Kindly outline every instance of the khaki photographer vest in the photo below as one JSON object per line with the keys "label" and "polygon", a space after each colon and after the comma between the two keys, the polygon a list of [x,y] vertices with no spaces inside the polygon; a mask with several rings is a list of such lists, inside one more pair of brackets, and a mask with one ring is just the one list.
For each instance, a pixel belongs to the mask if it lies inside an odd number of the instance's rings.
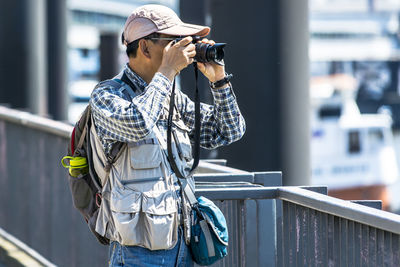
{"label": "khaki photographer vest", "polygon": [[[94,122],[91,129],[93,153],[94,167],[100,178],[103,186],[102,199],[96,224],[96,232],[108,238],[112,241],[116,241],[124,245],[132,245],[144,247],[151,250],[170,249],[174,247],[178,239],[178,229],[181,219],[178,211],[181,202],[177,192],[179,188],[176,177],[172,172],[165,153],[166,147],[162,147],[153,130],[144,140],[126,144],[117,160],[112,166],[107,177],[107,173],[104,169],[106,160],[101,143],[95,131]],[[192,159],[191,146],[187,128],[180,117],[173,121],[174,141],[172,147],[173,154],[180,169],[187,173],[190,169],[188,162]],[[164,109],[164,115],[168,114]]]}

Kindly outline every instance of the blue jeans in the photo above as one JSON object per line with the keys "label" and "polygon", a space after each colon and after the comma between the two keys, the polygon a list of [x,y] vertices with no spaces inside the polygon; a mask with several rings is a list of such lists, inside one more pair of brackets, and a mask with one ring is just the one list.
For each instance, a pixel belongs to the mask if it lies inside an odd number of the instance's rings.
{"label": "blue jeans", "polygon": [[109,255],[109,267],[120,267],[124,266],[135,267],[158,267],[162,266],[169,267],[193,267],[193,261],[189,247],[185,244],[183,236],[183,231],[179,228],[179,237],[176,246],[169,250],[157,250],[153,251],[139,246],[124,246],[115,241],[110,244]]}

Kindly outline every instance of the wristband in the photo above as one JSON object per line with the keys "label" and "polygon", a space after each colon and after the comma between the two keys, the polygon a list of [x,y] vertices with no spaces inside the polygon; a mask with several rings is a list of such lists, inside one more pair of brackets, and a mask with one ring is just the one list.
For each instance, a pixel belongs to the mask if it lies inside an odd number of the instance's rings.
{"label": "wristband", "polygon": [[210,82],[210,87],[213,89],[221,87],[228,83],[229,83],[233,76],[234,75],[231,74],[227,75],[222,79],[215,82]]}

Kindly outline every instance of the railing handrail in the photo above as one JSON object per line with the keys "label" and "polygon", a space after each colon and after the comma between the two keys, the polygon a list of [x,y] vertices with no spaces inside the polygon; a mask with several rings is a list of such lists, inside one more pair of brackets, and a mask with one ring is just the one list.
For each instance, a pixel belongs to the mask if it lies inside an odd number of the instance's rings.
{"label": "railing handrail", "polygon": [[358,204],[317,193],[297,187],[280,187],[278,190],[278,198],[282,200],[290,202],[336,216],[351,220],[380,229],[394,233],[400,234],[400,215],[384,211]]}
{"label": "railing handrail", "polygon": [[37,129],[62,137],[69,138],[73,128],[73,126],[63,122],[57,121],[40,116],[32,114],[28,112],[21,111],[5,107],[0,105],[0,118],[10,122],[32,128]]}
{"label": "railing handrail", "polygon": [[26,266],[30,265],[51,267],[55,267],[57,266],[46,259],[36,251],[31,248],[21,241],[15,237],[11,235],[1,228],[0,229],[0,239],[3,239],[3,242],[7,242],[10,244],[3,244],[4,247],[8,247],[12,254],[12,258],[18,261],[21,265]]}
{"label": "railing handrail", "polygon": [[202,189],[200,188],[196,190],[196,195],[203,195],[214,200],[235,200],[258,199],[279,199],[300,205],[309,208],[340,217],[370,226],[397,234],[400,234],[400,215],[368,207],[362,205],[339,199],[298,187],[285,186],[283,187],[252,187],[230,188],[208,188]]}
{"label": "railing handrail", "polygon": [[212,163],[206,161],[202,161],[199,163],[199,167],[200,171],[198,171],[197,175],[200,176],[204,176],[208,175],[204,173],[210,173],[210,172],[223,174],[232,173],[236,174],[241,175],[245,174],[255,176],[250,172],[230,167],[224,166],[218,164]]}

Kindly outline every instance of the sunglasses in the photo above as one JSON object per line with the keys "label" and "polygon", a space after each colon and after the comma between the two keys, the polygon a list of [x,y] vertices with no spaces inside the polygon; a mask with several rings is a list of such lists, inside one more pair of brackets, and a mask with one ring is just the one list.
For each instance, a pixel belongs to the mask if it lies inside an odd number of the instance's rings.
{"label": "sunglasses", "polygon": [[[156,40],[162,40],[175,41],[175,43],[180,41],[184,38],[188,36],[177,36],[175,37],[155,37],[147,38],[145,39]],[[192,42],[196,42],[200,40],[202,38],[199,36],[192,36],[193,40]]]}
{"label": "sunglasses", "polygon": [[156,37],[152,38],[147,38],[145,39],[156,40],[169,40],[169,41],[182,39],[182,37]]}

